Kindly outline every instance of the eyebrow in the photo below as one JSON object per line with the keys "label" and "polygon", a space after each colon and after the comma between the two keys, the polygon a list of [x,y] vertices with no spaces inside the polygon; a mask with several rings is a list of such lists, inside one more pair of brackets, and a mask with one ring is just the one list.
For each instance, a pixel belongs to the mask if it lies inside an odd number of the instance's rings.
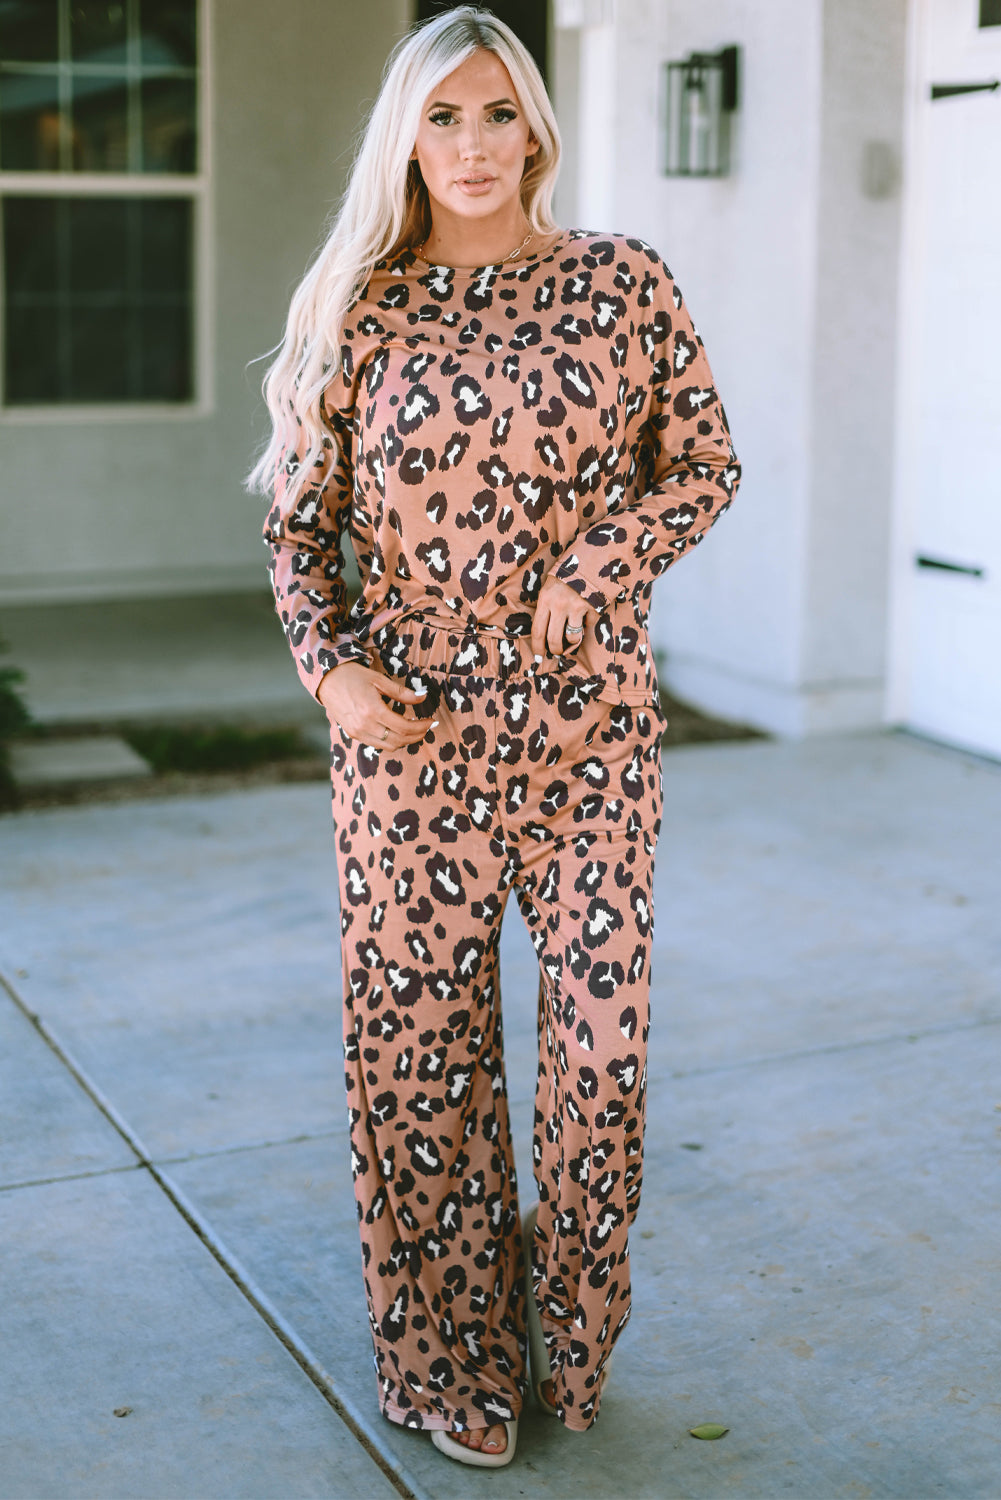
{"label": "eyebrow", "polygon": [[[505,104],[517,107],[515,101],[507,97],[486,103],[483,107],[485,110],[491,110]],[[440,100],[435,100],[428,108],[443,108],[458,112],[461,110],[461,105],[450,103]]]}

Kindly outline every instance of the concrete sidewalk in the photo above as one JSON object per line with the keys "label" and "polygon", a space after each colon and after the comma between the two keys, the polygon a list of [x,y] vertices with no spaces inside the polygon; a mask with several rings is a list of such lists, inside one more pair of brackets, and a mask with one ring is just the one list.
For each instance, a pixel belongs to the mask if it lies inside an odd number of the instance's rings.
{"label": "concrete sidewalk", "polygon": [[[569,1434],[529,1409],[511,1468],[486,1474],[448,1463],[424,1437],[386,1424],[377,1413],[348,1169],[341,1078],[334,858],[326,788],[307,784],[208,797],[25,813],[1,820],[0,953],[0,1203],[4,1292],[0,1349],[0,1491],[6,1500],[148,1497],[567,1497],[636,1500],[658,1497],[995,1497],[1001,1494],[1001,1195],[997,1168],[1001,1129],[1001,769],[891,733],[790,744],[759,742],[673,750],[665,759],[667,814],[659,870],[646,1193],[635,1239],[635,1318],[621,1341],[601,1420],[588,1435]],[[512,902],[503,965],[509,1079],[526,1201],[534,1039],[535,963]],[[731,1429],[720,1442],[696,1442],[687,1429],[711,1420]]]}

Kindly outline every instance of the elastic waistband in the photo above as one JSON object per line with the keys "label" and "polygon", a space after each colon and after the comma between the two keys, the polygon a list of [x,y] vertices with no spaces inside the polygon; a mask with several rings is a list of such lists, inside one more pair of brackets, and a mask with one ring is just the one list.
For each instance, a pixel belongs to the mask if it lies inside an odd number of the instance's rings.
{"label": "elastic waistband", "polygon": [[402,616],[372,634],[367,644],[374,648],[386,670],[395,676],[401,676],[410,668],[451,676],[473,676],[505,681],[517,677],[556,672],[587,676],[571,656],[538,658],[533,649],[529,634],[508,634],[502,627],[483,624],[473,626],[426,616]]}
{"label": "elastic waistband", "polygon": [[656,700],[656,687],[647,653],[622,671],[616,660],[615,637],[610,620],[600,620],[597,634],[589,627],[576,651],[561,656],[537,656],[531,643],[531,616],[524,615],[525,628],[513,632],[502,626],[440,617],[430,610],[406,608],[363,637],[365,645],[391,676],[401,677],[414,668],[446,677],[471,677],[506,683],[515,678],[558,679],[559,685],[574,685],[583,695],[611,703],[646,704]]}

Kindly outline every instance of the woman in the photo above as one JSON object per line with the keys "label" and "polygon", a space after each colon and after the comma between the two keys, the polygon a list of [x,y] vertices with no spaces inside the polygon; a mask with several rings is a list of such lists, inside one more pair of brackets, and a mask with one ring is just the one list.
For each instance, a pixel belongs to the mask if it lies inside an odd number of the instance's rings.
{"label": "woman", "polygon": [[[558,130],[537,69],[516,36],[487,12],[465,5],[412,30],[391,57],[336,223],[293,300],[284,344],[265,385],[275,433],[253,476],[276,490],[266,527],[277,604],[303,681],[325,707],[332,725],[332,776],[341,908],[348,1097],[365,1281],[383,1414],[431,1432],[436,1445],[459,1461],[497,1467],[512,1459],[524,1386],[526,1313],[539,1402],[575,1431],[595,1421],[611,1349],[629,1314],[628,1232],[640,1198],[654,853],[661,812],[659,746],[663,725],[645,621],[652,581],[700,539],[733,497],[739,472],[701,343],[665,263],[641,241],[556,227],[549,207],[559,159]],[[539,1206],[528,1236],[532,1295],[527,1296],[502,1056],[498,956],[501,917],[512,888],[533,937],[541,974],[534,1160]],[[339,548],[348,527],[363,578],[360,598],[347,612]]]}

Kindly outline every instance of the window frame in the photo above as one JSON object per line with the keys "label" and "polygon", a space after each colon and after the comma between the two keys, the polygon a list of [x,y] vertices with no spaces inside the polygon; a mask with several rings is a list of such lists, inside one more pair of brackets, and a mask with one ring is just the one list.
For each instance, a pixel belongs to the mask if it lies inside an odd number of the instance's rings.
{"label": "window frame", "polygon": [[[184,174],[0,170],[0,212],[5,198],[32,196],[47,198],[186,197],[192,205],[192,398],[178,402],[152,401],[7,404],[4,386],[4,360],[0,358],[0,426],[51,424],[54,415],[65,423],[185,420],[209,415],[215,408],[214,363],[214,241],[209,210],[213,155],[211,96],[211,0],[197,0],[198,77],[197,82],[197,171]],[[0,234],[0,352],[6,348],[5,269],[3,263],[3,238]]]}

